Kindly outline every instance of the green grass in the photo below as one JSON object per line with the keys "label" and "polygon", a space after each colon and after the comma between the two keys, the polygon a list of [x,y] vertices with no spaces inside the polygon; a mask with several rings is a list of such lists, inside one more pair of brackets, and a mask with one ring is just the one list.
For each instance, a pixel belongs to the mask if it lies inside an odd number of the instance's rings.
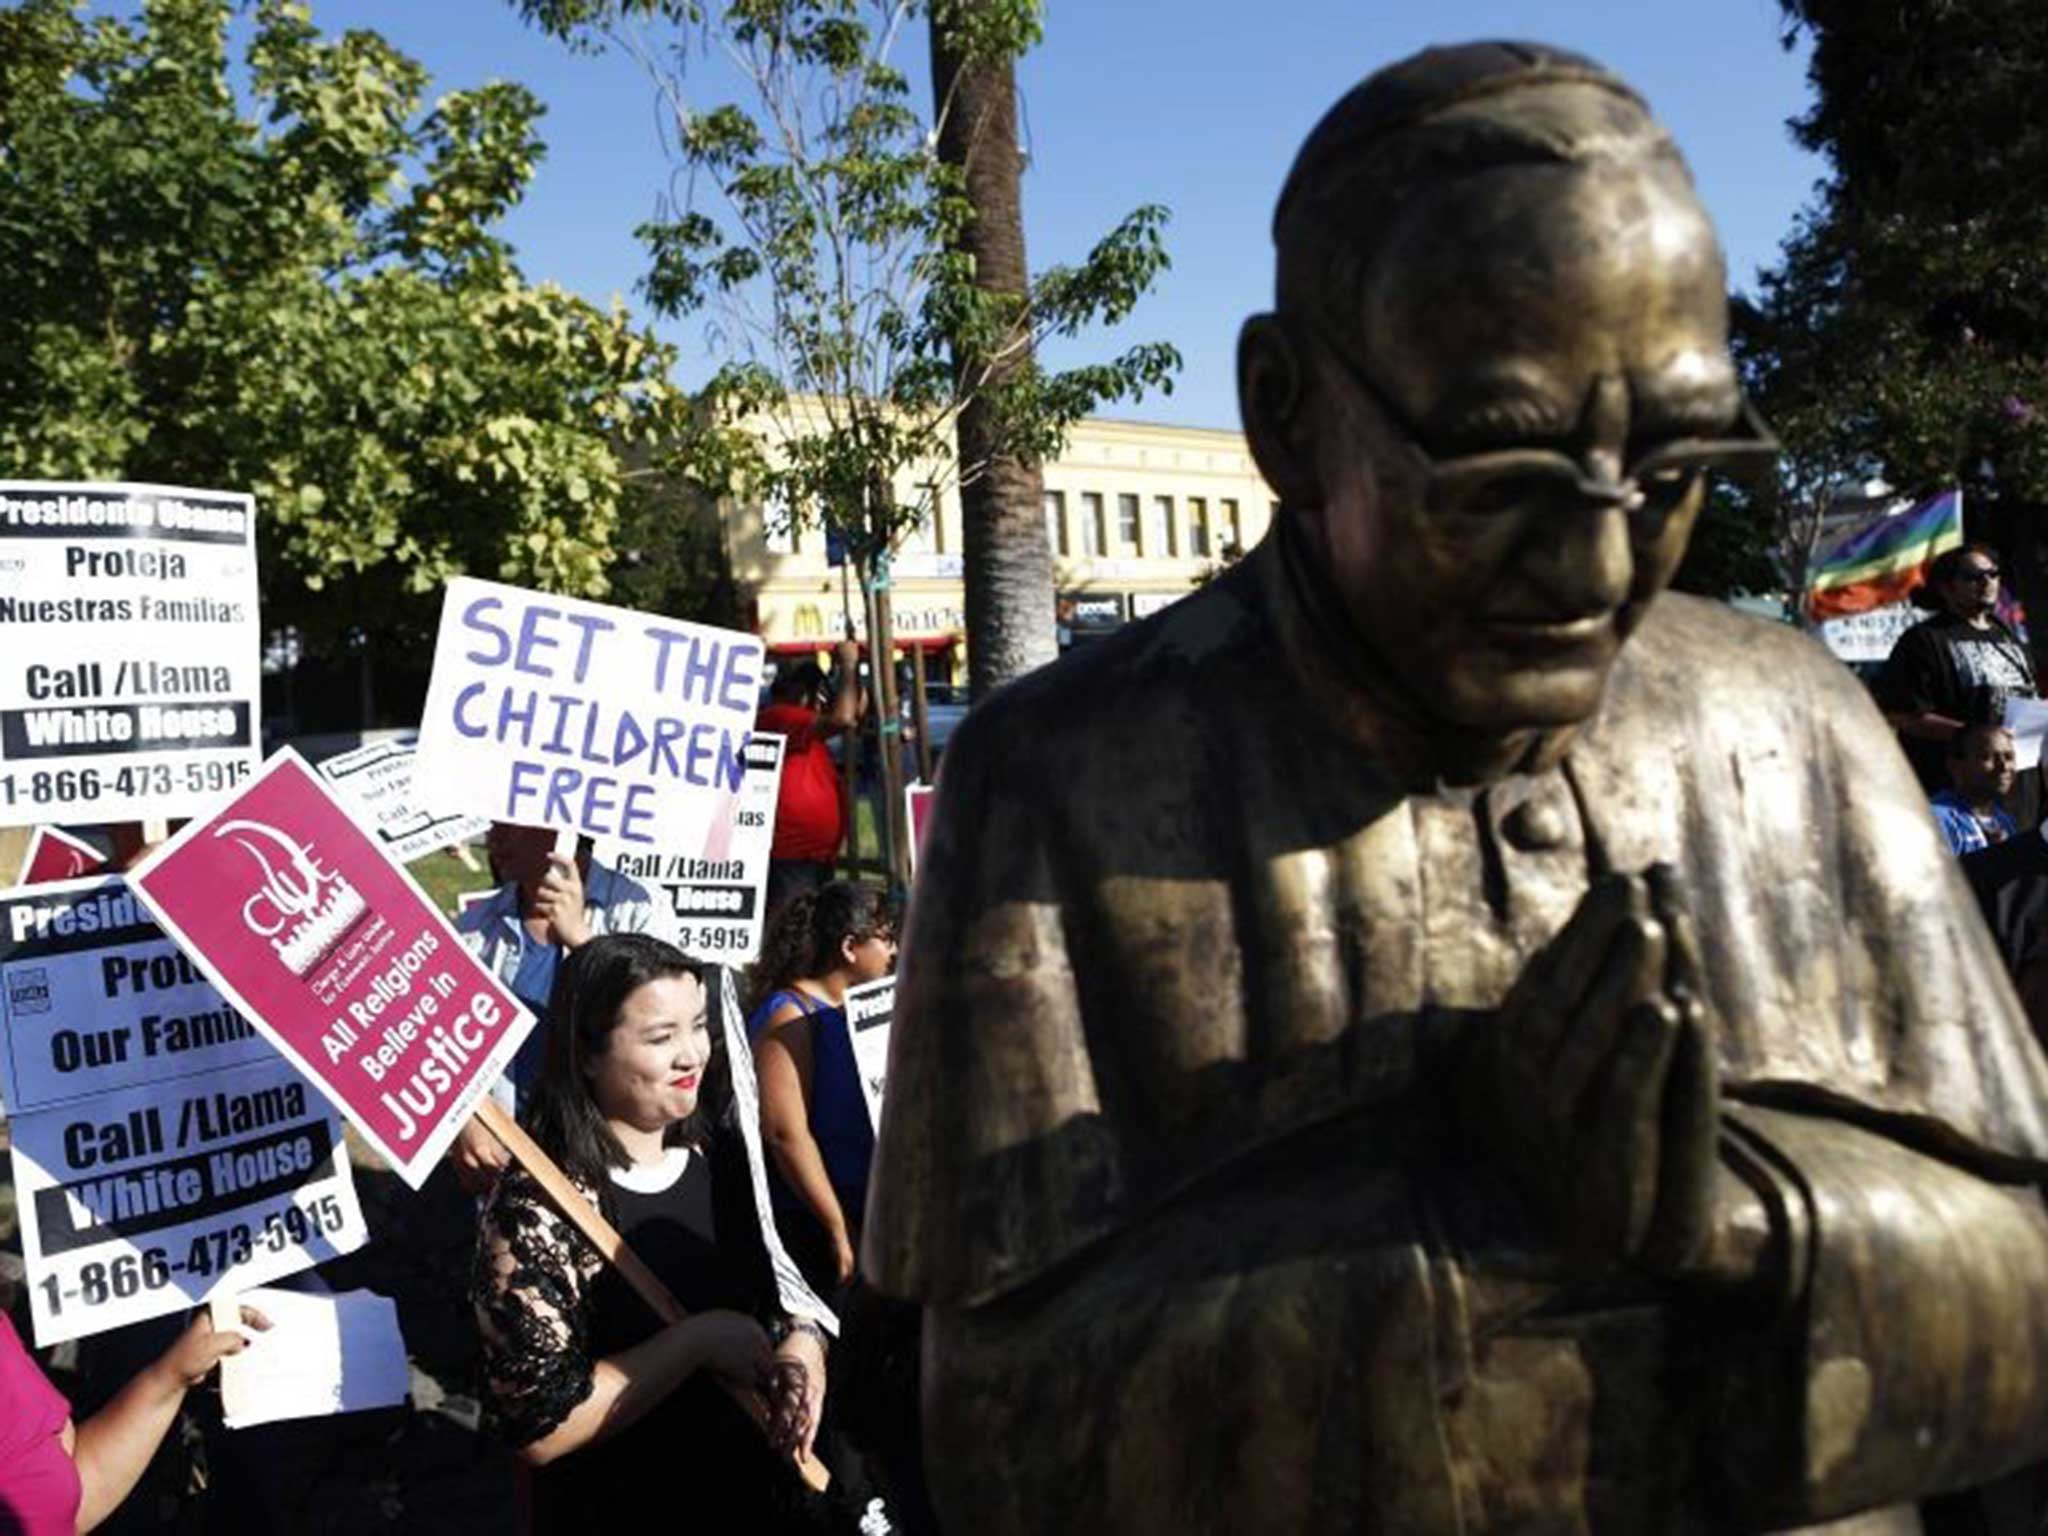
{"label": "green grass", "polygon": [[876,822],[873,801],[867,797],[857,799],[855,810],[855,825],[851,850],[856,858],[877,862],[881,859],[881,837]]}
{"label": "green grass", "polygon": [[407,870],[443,911],[452,918],[457,910],[457,898],[465,892],[489,889],[493,885],[479,844],[470,848],[477,867],[473,870],[466,868],[453,849],[438,851],[412,863]]}

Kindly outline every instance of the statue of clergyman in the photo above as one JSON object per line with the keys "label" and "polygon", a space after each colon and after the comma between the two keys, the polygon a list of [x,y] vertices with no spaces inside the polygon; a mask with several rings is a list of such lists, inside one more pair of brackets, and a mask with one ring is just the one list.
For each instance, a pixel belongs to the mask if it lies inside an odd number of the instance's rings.
{"label": "statue of clergyman", "polygon": [[2048,1451],[2048,1221],[2029,1183],[2048,1171],[2048,1073],[1899,751],[1854,679],[1801,636],[1662,590],[1683,552],[1710,471],[1768,464],[1772,444],[1742,399],[1726,346],[1723,260],[1676,149],[1633,91],[1588,60],[1536,46],[1489,44],[1428,52],[1370,78],[1309,136],[1278,205],[1278,307],[1246,325],[1239,360],[1245,429],[1283,508],[1264,544],[1200,594],[988,699],[954,738],[914,910],[864,1258],[879,1288],[924,1304],[926,1459],[948,1529],[975,1533],[1691,1532],[1805,1527],[1916,1531],[1915,1499],[1987,1480]]}

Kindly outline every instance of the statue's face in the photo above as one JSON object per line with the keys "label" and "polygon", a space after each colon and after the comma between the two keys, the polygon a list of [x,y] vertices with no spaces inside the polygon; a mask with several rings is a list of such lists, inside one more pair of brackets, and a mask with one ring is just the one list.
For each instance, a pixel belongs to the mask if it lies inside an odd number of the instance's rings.
{"label": "statue's face", "polygon": [[1724,272],[1713,230],[1675,166],[1595,167],[1517,167],[1467,177],[1422,198],[1392,235],[1365,282],[1357,332],[1311,345],[1316,467],[1330,569],[1350,616],[1381,664],[1403,678],[1427,710],[1460,727],[1491,731],[1571,725],[1592,713],[1619,647],[1678,565],[1704,492],[1682,445],[1728,436],[1742,408],[1727,346]]}

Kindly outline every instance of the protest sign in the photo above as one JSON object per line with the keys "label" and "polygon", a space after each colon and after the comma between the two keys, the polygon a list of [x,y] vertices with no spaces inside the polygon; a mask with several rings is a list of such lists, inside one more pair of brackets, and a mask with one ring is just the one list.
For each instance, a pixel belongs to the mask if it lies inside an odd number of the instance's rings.
{"label": "protest sign", "polygon": [[413,788],[417,737],[410,735],[372,743],[322,760],[315,766],[322,777],[342,794],[359,824],[372,833],[398,863],[407,864],[445,847],[479,838],[489,829],[487,818],[459,813],[435,815],[421,806]]}
{"label": "protest sign", "polygon": [[44,1345],[182,1310],[216,1290],[232,1291],[284,1276],[360,1246],[366,1238],[337,1118],[160,930],[118,876],[0,894],[0,1081],[9,1107],[14,1177],[35,1336]]}
{"label": "protest sign", "polygon": [[913,874],[920,859],[928,828],[936,791],[935,786],[914,782],[905,786],[907,822],[910,829],[910,864]]}
{"label": "protest sign", "polygon": [[1895,604],[1821,621],[1815,628],[1816,637],[1839,659],[1845,662],[1884,661],[1907,630],[1927,615],[1904,601]]}
{"label": "protest sign", "polygon": [[873,1127],[879,1131],[887,1066],[888,1049],[898,980],[892,975],[846,989],[845,1008],[856,1066]]}
{"label": "protest sign", "polygon": [[145,485],[0,481],[0,748],[0,824],[55,822],[97,823],[190,815],[250,776],[259,757],[260,646],[253,500],[246,495]]}
{"label": "protest sign", "polygon": [[448,584],[420,735],[416,781],[423,804],[436,811],[474,811],[509,823],[567,829],[643,852],[659,848],[702,856],[710,833],[729,817],[745,773],[745,752],[760,694],[764,649],[759,637],[463,577]]}
{"label": "protest sign", "polygon": [[2009,696],[2004,703],[2002,722],[2014,737],[2016,766],[2021,772],[2038,766],[2042,759],[2044,738],[2048,738],[2048,701],[2024,696]]}
{"label": "protest sign", "polygon": [[599,848],[600,859],[649,888],[673,925],[672,940],[689,955],[726,964],[747,964],[760,953],[766,880],[786,737],[764,733],[750,738],[745,748],[746,773],[722,840],[716,829],[702,856],[680,853],[639,852],[616,844]]}
{"label": "protest sign", "polygon": [[718,1008],[739,1125],[748,1162],[755,1208],[783,1311],[790,1316],[809,1318],[837,1337],[839,1330],[838,1318],[810,1286],[779,1236],[767,1181],[767,1164],[762,1140],[759,1091],[745,1019],[739,1003],[732,967],[717,967]]}
{"label": "protest sign", "polygon": [[275,754],[246,789],[204,821],[191,823],[130,878],[138,896],[247,1018],[334,1103],[392,1168],[417,1189],[534,1024],[515,998],[468,954],[441,913],[384,850],[354,824],[334,795],[295,752]]}
{"label": "protest sign", "polygon": [[100,872],[105,868],[106,859],[99,849],[59,828],[37,826],[24,856],[17,883],[22,885],[45,884],[81,878]]}

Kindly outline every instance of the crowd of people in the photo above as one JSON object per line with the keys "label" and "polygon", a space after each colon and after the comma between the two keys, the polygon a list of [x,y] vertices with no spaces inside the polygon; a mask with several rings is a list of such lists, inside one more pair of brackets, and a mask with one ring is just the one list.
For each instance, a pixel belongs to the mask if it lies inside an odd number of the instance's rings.
{"label": "crowd of people", "polygon": [[1957,855],[2037,1036],[2048,1041],[2048,827],[2042,827],[2041,769],[2037,760],[2022,771],[2015,732],[2008,724],[2008,702],[2038,698],[2035,667],[2027,643],[2000,615],[2002,573],[1997,552],[1986,544],[1970,543],[1936,556],[1912,600],[1929,614],[1900,637],[1873,685],[1879,704],[1929,799],[1932,814],[1950,850]]}

